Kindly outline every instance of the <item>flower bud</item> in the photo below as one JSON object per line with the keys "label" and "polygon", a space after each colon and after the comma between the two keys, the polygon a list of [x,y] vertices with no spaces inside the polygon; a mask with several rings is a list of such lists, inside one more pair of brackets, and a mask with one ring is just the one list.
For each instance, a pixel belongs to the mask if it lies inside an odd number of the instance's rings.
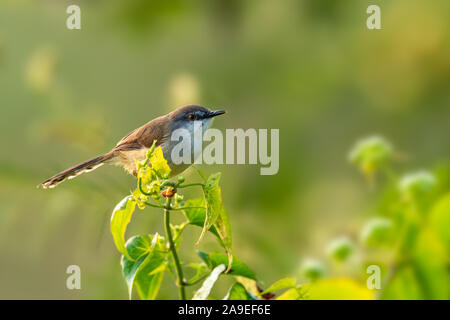
{"label": "flower bud", "polygon": [[327,249],[327,253],[334,259],[337,261],[342,262],[348,259],[349,256],[353,253],[355,248],[353,243],[348,237],[344,236],[343,236],[333,240],[329,245]]}
{"label": "flower bud", "polygon": [[373,136],[368,138],[358,141],[351,151],[349,155],[349,160],[357,165],[362,171],[365,175],[370,175],[376,170],[386,163],[391,160],[393,152],[392,148],[389,142],[383,138],[378,136]]}
{"label": "flower bud", "polygon": [[431,173],[427,171],[419,171],[419,172],[408,174],[403,177],[400,181],[399,186],[400,191],[409,196],[414,197],[418,195],[422,195],[429,192],[436,184],[436,180],[435,176]]}
{"label": "flower bud", "polygon": [[378,217],[370,220],[368,222],[363,228],[361,235],[361,239],[364,244],[368,246],[374,247],[381,246],[385,244],[389,243],[392,238],[392,220],[385,218]]}
{"label": "flower bud", "polygon": [[178,203],[179,203],[183,200],[184,196],[177,193],[175,195],[175,202]]}
{"label": "flower bud", "polygon": [[320,261],[314,259],[308,258],[303,261],[300,267],[300,275],[312,281],[314,281],[322,277],[325,273],[325,268],[324,264]]}

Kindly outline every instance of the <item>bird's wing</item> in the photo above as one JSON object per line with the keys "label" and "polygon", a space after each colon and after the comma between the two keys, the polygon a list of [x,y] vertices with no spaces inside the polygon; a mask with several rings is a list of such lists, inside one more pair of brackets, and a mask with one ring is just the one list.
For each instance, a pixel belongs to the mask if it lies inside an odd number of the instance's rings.
{"label": "bird's wing", "polygon": [[138,128],[134,130],[128,134],[118,142],[114,149],[116,151],[136,150],[144,148],[150,148],[155,140],[157,141],[156,145],[158,146],[165,142],[169,135],[168,120],[163,116],[153,120]]}

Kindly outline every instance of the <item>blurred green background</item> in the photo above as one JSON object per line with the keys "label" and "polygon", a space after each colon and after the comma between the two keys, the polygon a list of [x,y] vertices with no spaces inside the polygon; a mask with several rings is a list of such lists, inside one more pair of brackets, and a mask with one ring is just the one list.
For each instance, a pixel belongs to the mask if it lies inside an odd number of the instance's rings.
{"label": "blurred green background", "polygon": [[[109,228],[111,210],[135,185],[135,180],[116,167],[105,167],[49,190],[36,189],[36,185],[60,170],[107,151],[130,130],[181,105],[193,103],[227,110],[227,114],[215,122],[216,128],[280,128],[280,170],[276,176],[259,176],[259,166],[241,165],[202,166],[206,173],[222,171],[222,193],[230,216],[236,255],[245,262],[268,284],[288,274],[296,274],[302,259],[309,257],[327,262],[326,245],[335,237],[344,234],[356,241],[365,221],[376,213],[382,200],[375,184],[372,188],[348,161],[348,152],[356,140],[371,134],[382,134],[397,148],[398,156],[395,165],[400,173],[423,168],[439,171],[443,178],[442,190],[448,191],[450,144],[450,2],[446,0],[424,1],[414,0],[380,1],[285,0],[155,1],[142,0],[112,1],[45,1],[3,0],[0,4],[0,133],[2,150],[0,154],[0,298],[127,299],[127,290]],[[162,214],[148,209],[136,214],[127,234],[162,232]],[[72,264],[80,265],[82,273],[82,290],[66,290],[66,267]],[[370,3],[381,6],[382,30],[367,30],[366,9]],[[68,30],[66,8],[71,4],[81,5],[82,30]],[[199,261],[191,247],[201,230],[194,229],[192,238],[186,238],[180,253],[184,260]],[[159,298],[176,298],[174,284],[166,276]],[[229,284],[224,279],[218,286],[217,297],[224,297]],[[207,239],[198,249],[214,247],[214,239]],[[186,179],[197,180],[195,172],[188,171]],[[366,270],[352,271],[363,278]]]}

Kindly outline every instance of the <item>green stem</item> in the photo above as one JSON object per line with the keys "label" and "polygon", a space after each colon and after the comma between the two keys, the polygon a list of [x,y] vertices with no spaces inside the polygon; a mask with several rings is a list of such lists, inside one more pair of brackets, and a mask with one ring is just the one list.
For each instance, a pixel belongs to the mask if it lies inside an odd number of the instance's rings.
{"label": "green stem", "polygon": [[171,198],[167,198],[165,207],[164,212],[164,223],[166,235],[169,243],[169,249],[172,253],[174,260],[176,269],[177,277],[177,285],[179,289],[179,295],[181,300],[186,300],[185,287],[185,282],[181,265],[180,261],[178,257],[170,226],[170,208]]}
{"label": "green stem", "polygon": [[184,207],[178,207],[172,208],[170,209],[176,211],[178,210],[193,209],[206,209],[206,207],[200,206],[188,206]]}
{"label": "green stem", "polygon": [[[414,222],[410,219],[418,216],[416,207],[414,203],[412,203],[410,208],[404,213],[404,219],[403,224],[399,232],[400,234],[399,239],[394,252],[394,260],[388,270],[388,273],[384,281],[382,289],[376,294],[377,299],[382,299],[386,289],[392,282],[399,270],[407,266],[412,266],[411,261],[411,250],[415,247],[417,235],[415,233],[413,228],[415,227]],[[422,284],[422,288],[426,288],[426,285]],[[418,278],[419,282],[421,280]]]}
{"label": "green stem", "polygon": [[200,282],[205,279],[208,275],[203,275],[205,276],[200,277],[197,279],[193,281],[188,281],[186,282],[186,286],[191,286],[196,284]]}
{"label": "green stem", "polygon": [[177,188],[184,188],[194,186],[200,186],[204,187],[204,184],[202,183],[191,183],[193,184],[179,185],[178,184]]}
{"label": "green stem", "polygon": [[165,207],[163,206],[156,205],[149,202],[144,202],[145,204],[151,207],[163,209],[165,209]]}
{"label": "green stem", "polygon": [[142,184],[142,180],[140,177],[138,180],[138,186],[141,193],[147,196],[151,196],[153,194],[148,193],[143,190]]}

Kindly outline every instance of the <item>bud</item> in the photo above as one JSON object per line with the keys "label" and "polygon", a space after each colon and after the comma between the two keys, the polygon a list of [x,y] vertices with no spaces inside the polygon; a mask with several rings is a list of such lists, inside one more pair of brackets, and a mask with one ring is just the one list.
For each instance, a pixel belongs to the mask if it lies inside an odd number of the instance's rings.
{"label": "bud", "polygon": [[181,202],[184,198],[184,196],[177,193],[175,195],[175,201],[177,204]]}
{"label": "bud", "polygon": [[348,259],[348,258],[354,251],[354,245],[352,241],[347,237],[346,236],[342,236],[333,240],[329,245],[327,249],[327,252],[331,257],[337,261],[342,262]]}
{"label": "bud", "polygon": [[419,172],[408,174],[403,177],[400,181],[399,186],[400,191],[404,193],[405,195],[409,196],[414,197],[418,195],[422,195],[431,191],[431,190],[436,184],[436,180],[435,176],[431,173],[427,171],[419,171]]}
{"label": "bud", "polygon": [[143,166],[142,162],[141,161],[137,161],[135,158],[136,171],[139,172],[139,171]]}
{"label": "bud", "polygon": [[363,228],[361,235],[361,240],[365,245],[374,247],[381,246],[385,244],[389,243],[392,238],[392,220],[385,218],[378,217],[370,220],[368,222]]}
{"label": "bud", "polygon": [[314,281],[322,277],[325,273],[325,268],[324,264],[320,261],[314,259],[308,258],[303,261],[300,267],[300,275],[312,281]]}
{"label": "bud", "polygon": [[185,182],[185,178],[183,176],[179,176],[178,179],[178,183],[181,184]]}
{"label": "bud", "polygon": [[393,152],[392,147],[388,141],[381,137],[377,136],[374,136],[358,141],[351,151],[349,155],[349,160],[360,168],[364,174],[370,176],[378,169],[385,164],[391,160]]}

